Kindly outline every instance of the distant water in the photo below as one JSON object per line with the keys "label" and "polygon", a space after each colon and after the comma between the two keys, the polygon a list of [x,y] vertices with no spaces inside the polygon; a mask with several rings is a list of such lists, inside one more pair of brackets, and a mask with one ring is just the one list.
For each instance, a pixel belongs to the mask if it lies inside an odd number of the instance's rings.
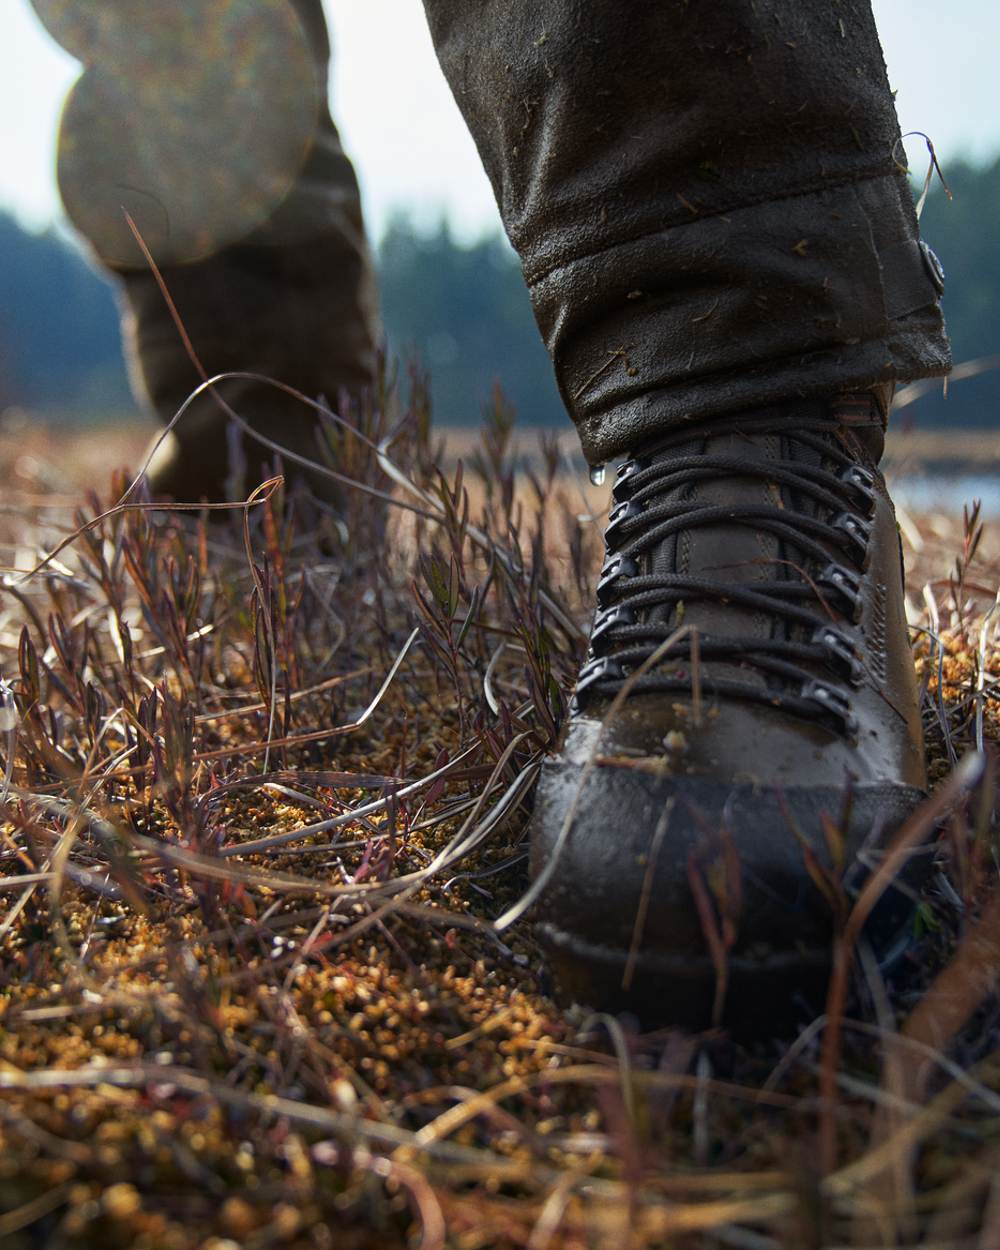
{"label": "distant water", "polygon": [[931,474],[920,476],[890,476],[889,483],[893,497],[909,512],[938,511],[961,514],[964,505],[977,499],[981,501],[986,519],[1000,519],[1000,475],[988,474],[955,476]]}

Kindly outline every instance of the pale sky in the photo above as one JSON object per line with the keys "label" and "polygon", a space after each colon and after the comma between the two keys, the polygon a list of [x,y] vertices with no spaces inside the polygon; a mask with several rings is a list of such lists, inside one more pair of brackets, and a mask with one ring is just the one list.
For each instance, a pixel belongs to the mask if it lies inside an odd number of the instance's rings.
{"label": "pale sky", "polygon": [[[498,225],[494,201],[477,156],[435,60],[419,0],[326,0],[335,43],[333,86],[335,117],[360,173],[371,230],[377,238],[391,209],[404,205],[426,222],[446,210],[462,235],[473,236]],[[1000,77],[995,66],[1000,39],[1000,3],[988,0],[874,0],[902,129],[927,131],[944,159],[964,154],[983,159],[1000,152]],[[76,76],[77,66],[42,30],[26,0],[0,0],[0,207],[13,209],[24,223],[38,228],[60,218],[53,168],[54,139],[63,93]],[[913,169],[927,166],[921,142],[907,144]]]}

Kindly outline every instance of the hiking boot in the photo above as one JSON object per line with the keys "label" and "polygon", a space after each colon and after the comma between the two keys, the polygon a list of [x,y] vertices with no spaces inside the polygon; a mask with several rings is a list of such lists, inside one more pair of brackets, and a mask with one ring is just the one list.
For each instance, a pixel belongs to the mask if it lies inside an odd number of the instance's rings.
{"label": "hiking boot", "polygon": [[[703,1026],[722,1018],[744,1027],[766,1026],[801,992],[814,996],[828,980],[835,908],[845,909],[891,835],[923,796],[925,773],[921,719],[905,616],[901,549],[892,505],[879,469],[884,425],[881,397],[873,392],[825,400],[797,400],[685,427],[638,451],[617,472],[591,638],[561,750],[543,769],[531,834],[532,875],[544,877],[542,933],[562,987],[574,998],[611,1008],[629,1007],[651,1021]],[[881,958],[890,957],[911,915],[907,894],[891,888],[875,914],[869,936]]]}

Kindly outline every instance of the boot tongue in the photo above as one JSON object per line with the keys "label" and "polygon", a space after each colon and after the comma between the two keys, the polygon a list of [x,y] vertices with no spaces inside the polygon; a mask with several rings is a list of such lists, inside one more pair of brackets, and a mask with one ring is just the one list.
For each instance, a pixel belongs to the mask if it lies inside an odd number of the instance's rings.
{"label": "boot tongue", "polygon": [[[763,506],[772,508],[790,506],[778,485],[762,476],[744,476],[728,472],[678,488],[668,500],[700,508],[721,508],[733,514],[733,522],[714,523],[682,531],[653,552],[651,573],[676,573],[744,586],[796,576],[793,570],[781,562],[780,540],[756,526],[753,522],[736,520],[748,509]],[[771,638],[780,626],[772,614],[715,599],[698,599],[693,596],[678,607],[658,609],[662,619],[674,626],[684,625],[696,627],[700,635],[754,640]],[[772,462],[782,458],[782,436],[775,433],[747,435],[728,433],[698,439],[670,450],[670,457],[703,455],[744,462]],[[711,673],[766,685],[763,675],[755,670],[716,662],[711,667]]]}

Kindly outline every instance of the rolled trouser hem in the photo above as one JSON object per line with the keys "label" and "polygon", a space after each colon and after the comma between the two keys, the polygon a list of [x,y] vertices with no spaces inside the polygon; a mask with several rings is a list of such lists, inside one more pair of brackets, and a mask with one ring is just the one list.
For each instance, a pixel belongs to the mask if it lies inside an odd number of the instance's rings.
{"label": "rolled trouser hem", "polygon": [[787,400],[873,389],[884,383],[945,375],[951,368],[950,354],[945,341],[935,362],[929,359],[926,336],[902,335],[891,341],[882,339],[800,357],[789,361],[772,360],[758,366],[750,366],[731,375],[716,375],[661,388],[628,400],[601,413],[592,413],[577,422],[577,431],[586,460],[594,466],[633,452],[637,447],[682,424]]}
{"label": "rolled trouser hem", "polygon": [[951,358],[939,305],[940,274],[932,255],[918,241],[909,186],[901,175],[890,174],[806,191],[705,216],[567,262],[540,276],[531,287],[537,317],[553,357],[561,389],[590,463],[611,459],[684,420],[697,420],[785,398],[859,389],[947,373]]}

